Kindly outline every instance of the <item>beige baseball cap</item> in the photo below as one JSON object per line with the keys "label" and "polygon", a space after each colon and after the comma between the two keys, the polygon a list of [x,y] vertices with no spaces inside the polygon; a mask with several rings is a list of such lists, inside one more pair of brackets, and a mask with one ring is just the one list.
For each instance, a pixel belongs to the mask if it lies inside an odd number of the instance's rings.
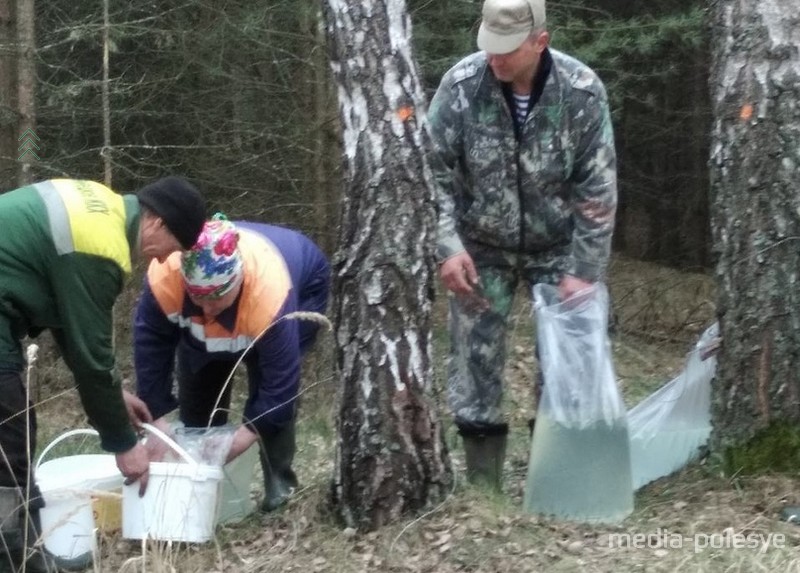
{"label": "beige baseball cap", "polygon": [[480,49],[492,54],[505,54],[516,50],[530,34],[535,29],[543,29],[545,24],[545,0],[485,0],[482,11],[482,19],[477,38],[477,44]]}

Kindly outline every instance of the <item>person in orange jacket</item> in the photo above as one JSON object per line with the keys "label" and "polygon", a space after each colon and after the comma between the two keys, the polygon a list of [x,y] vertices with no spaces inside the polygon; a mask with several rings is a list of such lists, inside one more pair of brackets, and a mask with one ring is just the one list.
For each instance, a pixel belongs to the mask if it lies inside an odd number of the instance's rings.
{"label": "person in orange jacket", "polygon": [[[165,415],[178,407],[180,421],[190,428],[226,424],[232,388],[225,383],[240,357],[247,368],[249,387],[241,425],[236,432],[228,462],[258,441],[262,443],[261,460],[265,483],[264,511],[270,511],[285,503],[298,481],[292,468],[295,446],[296,399],[300,385],[300,366],[303,355],[314,341],[320,324],[291,316],[298,311],[324,313],[328,302],[330,268],[324,253],[308,238],[294,230],[267,224],[229,221],[220,217],[208,222],[192,250],[151,263],[136,313],[134,331],[134,352],[138,395],[147,405],[161,430],[170,430]],[[172,369],[177,373],[178,397],[173,396]],[[213,407],[221,394],[219,409]]]}

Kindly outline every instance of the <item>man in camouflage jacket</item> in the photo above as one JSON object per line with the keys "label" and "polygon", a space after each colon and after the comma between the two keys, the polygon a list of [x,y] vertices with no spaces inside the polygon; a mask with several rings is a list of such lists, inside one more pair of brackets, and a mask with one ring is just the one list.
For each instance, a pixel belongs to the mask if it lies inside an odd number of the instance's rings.
{"label": "man in camouflage jacket", "polygon": [[500,487],[508,425],[503,420],[501,405],[507,321],[516,288],[522,279],[528,288],[540,281],[558,285],[563,299],[603,278],[609,259],[616,204],[616,162],[612,128],[604,85],[592,70],[573,58],[548,47],[544,0],[486,0],[477,42],[482,51],[464,58],[445,74],[432,101],[429,116],[434,149],[432,164],[437,185],[439,274],[450,295],[451,351],[447,400],[464,441],[468,479]]}

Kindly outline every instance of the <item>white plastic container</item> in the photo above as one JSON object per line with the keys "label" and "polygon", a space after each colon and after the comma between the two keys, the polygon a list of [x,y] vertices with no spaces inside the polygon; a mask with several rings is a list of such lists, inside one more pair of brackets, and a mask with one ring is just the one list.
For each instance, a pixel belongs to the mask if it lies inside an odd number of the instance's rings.
{"label": "white plastic container", "polygon": [[123,477],[117,468],[114,455],[92,454],[74,455],[42,461],[52,448],[63,440],[76,435],[98,435],[94,429],[79,429],[66,432],[54,440],[44,449],[35,466],[35,477],[45,503],[40,512],[43,542],[45,548],[56,560],[59,565],[74,567],[91,563],[96,546],[96,527],[92,504],[93,495],[99,492],[111,492],[122,487]]}
{"label": "white plastic container", "polygon": [[148,487],[144,496],[139,498],[139,482],[123,486],[123,512],[122,534],[124,538],[192,542],[206,542],[213,538],[221,481],[224,475],[220,467],[196,463],[186,452],[164,433],[149,424],[144,424],[145,428],[170,446],[186,462],[151,462]]}

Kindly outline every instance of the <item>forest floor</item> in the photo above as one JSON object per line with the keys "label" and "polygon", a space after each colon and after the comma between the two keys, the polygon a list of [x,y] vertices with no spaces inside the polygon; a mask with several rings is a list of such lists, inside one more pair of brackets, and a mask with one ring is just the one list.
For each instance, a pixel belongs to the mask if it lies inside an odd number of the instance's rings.
{"label": "forest floor", "polygon": [[[778,520],[779,509],[788,504],[800,504],[798,475],[725,476],[704,459],[636,491],[634,512],[619,525],[585,525],[527,514],[521,511],[530,444],[526,422],[533,414],[531,386],[535,365],[530,304],[522,295],[516,309],[507,370],[506,407],[511,428],[504,493],[497,495],[464,483],[463,449],[447,414],[441,411],[456,480],[452,491],[440,505],[369,534],[343,530],[329,512],[326,503],[334,458],[335,377],[330,366],[330,342],[314,353],[305,369],[296,465],[302,486],[283,510],[266,516],[255,514],[238,523],[219,527],[213,544],[168,546],[122,540],[118,533],[101,535],[99,562],[90,571],[205,573],[290,571],[355,573],[372,571],[419,572],[512,572],[560,571],[569,572],[700,571],[705,572],[800,571],[800,527]],[[697,273],[681,273],[653,265],[615,258],[609,278],[616,328],[612,340],[615,371],[628,408],[679,373],[687,354],[703,330],[714,320],[713,287],[710,277]],[[49,399],[39,406],[40,446],[65,430],[84,426],[80,407],[61,363],[43,360],[37,375]],[[446,343],[445,304],[441,295],[437,301],[434,340],[437,369],[436,399],[442,404]],[[129,301],[121,305],[117,336],[123,371],[130,372],[130,357],[124,346],[129,338]],[[639,542],[625,546],[618,535],[640,534]],[[252,495],[261,498],[257,480]]]}

